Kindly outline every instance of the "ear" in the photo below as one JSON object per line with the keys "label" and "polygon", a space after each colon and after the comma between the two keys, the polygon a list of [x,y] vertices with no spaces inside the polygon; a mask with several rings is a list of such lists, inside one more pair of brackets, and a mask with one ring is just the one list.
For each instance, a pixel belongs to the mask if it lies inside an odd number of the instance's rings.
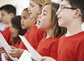
{"label": "ear", "polygon": [[81,10],[80,9],[76,9],[76,11],[74,17],[75,18],[81,16]]}
{"label": "ear", "polygon": [[12,13],[10,13],[10,17],[13,18],[14,16],[14,14]]}

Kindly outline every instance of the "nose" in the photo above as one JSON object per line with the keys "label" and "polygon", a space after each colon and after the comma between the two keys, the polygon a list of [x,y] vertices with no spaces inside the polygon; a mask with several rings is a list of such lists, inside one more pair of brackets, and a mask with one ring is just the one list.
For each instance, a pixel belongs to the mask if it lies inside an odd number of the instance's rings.
{"label": "nose", "polygon": [[40,18],[41,18],[41,14],[37,17]]}
{"label": "nose", "polygon": [[28,11],[30,11],[30,7],[28,7]]}
{"label": "nose", "polygon": [[23,21],[23,19],[21,19],[21,24]]}
{"label": "nose", "polygon": [[56,15],[59,15],[60,12],[58,11],[57,10]]}

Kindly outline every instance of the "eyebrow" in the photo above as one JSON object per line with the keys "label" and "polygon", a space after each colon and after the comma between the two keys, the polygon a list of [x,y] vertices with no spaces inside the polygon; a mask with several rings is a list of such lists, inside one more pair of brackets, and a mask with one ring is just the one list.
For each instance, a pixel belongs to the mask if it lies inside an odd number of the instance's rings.
{"label": "eyebrow", "polygon": [[61,6],[67,6],[63,4],[59,6],[63,7]]}
{"label": "eyebrow", "polygon": [[48,11],[44,10],[43,11],[43,12],[47,12],[48,14]]}

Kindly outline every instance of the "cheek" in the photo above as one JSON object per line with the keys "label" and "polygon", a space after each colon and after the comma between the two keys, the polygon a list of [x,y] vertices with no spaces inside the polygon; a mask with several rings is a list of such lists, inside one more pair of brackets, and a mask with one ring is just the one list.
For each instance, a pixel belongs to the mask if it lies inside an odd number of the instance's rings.
{"label": "cheek", "polygon": [[15,31],[15,35],[17,38],[18,34],[19,31]]}

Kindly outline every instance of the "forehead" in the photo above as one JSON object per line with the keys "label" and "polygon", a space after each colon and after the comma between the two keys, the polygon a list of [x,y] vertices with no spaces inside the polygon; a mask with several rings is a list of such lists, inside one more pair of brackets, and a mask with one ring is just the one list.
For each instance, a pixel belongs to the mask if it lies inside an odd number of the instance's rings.
{"label": "forehead", "polygon": [[61,6],[71,6],[69,3],[69,1],[65,0],[63,0],[60,5]]}
{"label": "forehead", "polygon": [[29,4],[31,5],[35,5],[36,3],[31,0],[29,0]]}
{"label": "forehead", "polygon": [[45,5],[42,10],[43,12],[43,10],[50,11],[51,9],[51,5]]}
{"label": "forehead", "polygon": [[1,10],[1,14],[6,13],[8,13],[4,10]]}
{"label": "forehead", "polygon": [[27,10],[22,11],[22,14],[20,15],[28,15],[29,14]]}

